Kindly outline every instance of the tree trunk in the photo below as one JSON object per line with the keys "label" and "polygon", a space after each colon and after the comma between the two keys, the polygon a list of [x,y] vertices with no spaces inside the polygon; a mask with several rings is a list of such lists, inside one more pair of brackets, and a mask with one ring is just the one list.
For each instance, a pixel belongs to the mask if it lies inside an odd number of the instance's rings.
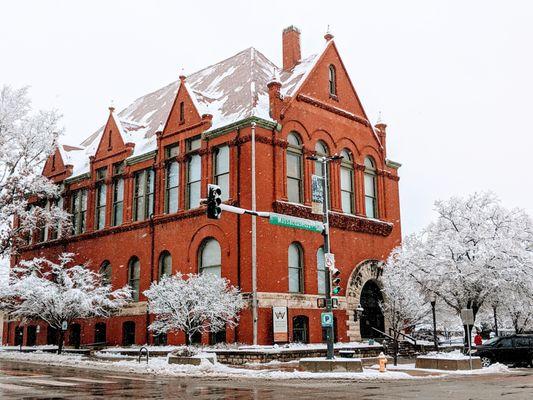
{"label": "tree trunk", "polygon": [[189,333],[189,330],[185,330],[185,339],[186,343],[185,343],[187,347],[190,346],[191,341],[191,337]]}

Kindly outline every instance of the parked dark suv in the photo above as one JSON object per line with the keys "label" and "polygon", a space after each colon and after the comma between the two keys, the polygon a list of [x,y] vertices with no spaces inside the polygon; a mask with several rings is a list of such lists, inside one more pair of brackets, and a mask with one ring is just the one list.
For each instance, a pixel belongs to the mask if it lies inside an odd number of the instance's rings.
{"label": "parked dark suv", "polygon": [[482,367],[488,367],[490,364],[498,362],[504,364],[516,365],[525,364],[529,365],[533,367],[533,334],[516,334],[508,336],[494,338],[477,347],[472,354],[481,358]]}

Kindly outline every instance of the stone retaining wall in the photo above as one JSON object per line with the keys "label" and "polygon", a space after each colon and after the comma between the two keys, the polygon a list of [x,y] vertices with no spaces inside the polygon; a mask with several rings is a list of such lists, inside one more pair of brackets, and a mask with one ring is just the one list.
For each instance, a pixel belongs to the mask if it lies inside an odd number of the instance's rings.
{"label": "stone retaining wall", "polygon": [[[244,350],[209,350],[216,353],[218,362],[231,365],[242,365],[246,363],[267,363],[273,361],[287,362],[301,359],[302,358],[317,358],[326,356],[326,348],[322,349],[279,349],[278,351]],[[337,348],[333,351],[337,357],[340,350],[345,350],[354,351],[353,358],[362,358],[377,357],[384,349],[380,346],[372,346],[368,347],[348,348]]]}

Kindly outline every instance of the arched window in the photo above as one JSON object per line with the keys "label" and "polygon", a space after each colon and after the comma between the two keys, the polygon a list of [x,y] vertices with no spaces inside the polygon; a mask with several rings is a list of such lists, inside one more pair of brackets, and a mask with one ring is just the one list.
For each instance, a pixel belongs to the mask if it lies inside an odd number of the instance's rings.
{"label": "arched window", "polygon": [[140,271],[140,260],[136,257],[132,257],[129,262],[128,269],[128,283],[130,287],[133,301],[139,301],[139,293]]}
{"label": "arched window", "polygon": [[167,251],[163,251],[160,256],[159,259],[159,280],[164,276],[168,276],[172,275],[172,259],[171,254]]}
{"label": "arched window", "polygon": [[294,133],[290,133],[287,138],[288,145],[286,154],[287,168],[287,196],[289,202],[302,203],[303,193],[303,187],[302,183],[303,179],[302,166],[302,143],[299,137]]}
{"label": "arched window", "polygon": [[329,65],[328,73],[329,83],[329,92],[330,96],[336,96],[337,94],[336,79],[336,73],[335,66],[333,65]]}
{"label": "arched window", "polygon": [[353,162],[352,158],[350,154],[346,149],[341,152],[342,160],[340,170],[341,203],[342,208],[343,212],[350,214],[354,214],[354,173]]}
{"label": "arched window", "polygon": [[303,293],[304,286],[303,283],[303,253],[302,249],[300,245],[296,243],[292,243],[289,247],[288,252],[289,291],[293,293]]}
{"label": "arched window", "polygon": [[370,218],[378,218],[377,211],[377,199],[376,176],[376,169],[374,160],[370,157],[366,157],[364,161],[365,168],[364,177],[365,206],[366,216]]}
{"label": "arched window", "polygon": [[320,247],[317,252],[316,256],[317,260],[317,274],[318,290],[318,294],[326,294],[326,280],[328,277],[325,265],[325,260],[323,247]]}
{"label": "arched window", "polygon": [[221,276],[221,249],[219,244],[217,240],[211,238],[207,239],[201,247],[199,261],[199,273],[202,274],[204,273],[213,274],[219,277]]}
{"label": "arched window", "polygon": [[110,262],[106,259],[101,265],[99,270],[100,276],[101,274],[102,284],[105,285],[111,285],[112,279],[112,268]]}

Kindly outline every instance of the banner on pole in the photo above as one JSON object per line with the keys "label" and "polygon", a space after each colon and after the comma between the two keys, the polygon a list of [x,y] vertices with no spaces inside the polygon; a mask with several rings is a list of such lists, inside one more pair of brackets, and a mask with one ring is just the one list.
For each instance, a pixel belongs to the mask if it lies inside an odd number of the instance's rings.
{"label": "banner on pole", "polygon": [[323,177],[316,175],[312,175],[312,213],[322,215],[323,213],[324,189],[324,182]]}

